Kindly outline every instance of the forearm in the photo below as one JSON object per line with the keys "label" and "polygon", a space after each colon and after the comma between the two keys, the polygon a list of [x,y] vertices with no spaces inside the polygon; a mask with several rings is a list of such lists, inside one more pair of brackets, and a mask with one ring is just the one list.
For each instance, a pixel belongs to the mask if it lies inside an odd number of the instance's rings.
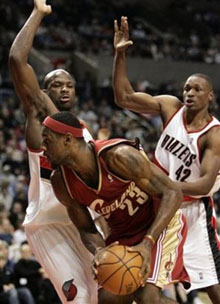
{"label": "forearm", "polygon": [[34,37],[45,14],[36,8],[34,8],[30,16],[21,30],[16,37],[11,48],[10,53],[10,57],[14,57],[12,58],[17,59],[24,61],[27,61],[27,59],[33,44]]}
{"label": "forearm", "polygon": [[196,196],[199,195],[207,195],[210,191],[214,183],[211,179],[207,179],[206,177],[203,177],[194,182],[177,182],[177,184],[181,189],[183,193],[183,194],[188,195]]}
{"label": "forearm", "polygon": [[[92,219],[89,212],[87,208],[85,210],[81,205],[77,205],[80,210],[77,210],[82,212],[78,213],[77,214],[76,204],[76,207],[71,206],[72,207],[67,208],[68,214],[70,218],[73,223],[77,228],[80,234],[81,238],[82,241],[87,249],[93,254],[94,254],[97,248],[100,247],[105,247],[105,243],[101,235],[98,231],[93,220]],[[52,180],[53,182],[53,177]]]}
{"label": "forearm", "polygon": [[154,240],[158,240],[157,239],[162,232],[167,226],[168,225],[178,209],[179,209],[182,202],[182,194],[180,190],[174,190],[172,191],[168,191],[162,196],[159,208],[155,218],[154,221],[151,226],[148,230],[146,234],[152,236]]}
{"label": "forearm", "polygon": [[98,232],[96,233],[88,233],[80,232],[81,238],[86,248],[94,255],[96,251],[96,249],[101,247],[101,248],[105,247],[105,243],[102,237]]}
{"label": "forearm", "polygon": [[126,56],[125,52],[118,52],[116,51],[113,64],[113,71],[112,76],[114,93],[115,97],[115,101],[119,106],[123,106],[123,101],[126,100],[126,96],[127,94],[131,94],[134,92],[129,81],[127,77],[126,64]]}

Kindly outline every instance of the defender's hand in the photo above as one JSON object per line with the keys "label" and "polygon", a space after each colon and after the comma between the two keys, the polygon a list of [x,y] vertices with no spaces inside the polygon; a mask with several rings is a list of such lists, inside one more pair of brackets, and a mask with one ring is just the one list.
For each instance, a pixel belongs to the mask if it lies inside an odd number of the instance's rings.
{"label": "defender's hand", "polygon": [[34,0],[35,7],[40,11],[46,15],[50,14],[52,11],[51,5],[47,5],[46,2],[46,0]]}
{"label": "defender's hand", "polygon": [[133,44],[133,41],[129,40],[129,30],[128,26],[127,17],[123,16],[121,18],[121,22],[120,29],[119,29],[117,20],[114,20],[114,47],[116,51],[121,52],[125,51],[129,46]]}

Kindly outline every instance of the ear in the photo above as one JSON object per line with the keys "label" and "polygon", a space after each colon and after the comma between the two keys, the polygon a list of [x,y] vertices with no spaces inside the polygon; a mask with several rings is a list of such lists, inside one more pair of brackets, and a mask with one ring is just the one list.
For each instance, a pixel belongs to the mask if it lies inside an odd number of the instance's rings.
{"label": "ear", "polygon": [[74,138],[72,134],[69,132],[68,131],[65,135],[65,139],[64,144],[66,145],[70,145],[72,142]]}
{"label": "ear", "polygon": [[209,94],[209,102],[210,102],[214,101],[215,97],[215,95],[213,91],[210,91]]}

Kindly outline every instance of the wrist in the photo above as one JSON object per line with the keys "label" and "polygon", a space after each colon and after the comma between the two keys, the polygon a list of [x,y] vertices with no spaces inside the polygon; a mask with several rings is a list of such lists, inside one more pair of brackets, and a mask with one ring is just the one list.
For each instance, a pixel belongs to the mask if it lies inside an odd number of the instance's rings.
{"label": "wrist", "polygon": [[125,50],[121,49],[115,49],[115,55],[118,57],[125,57],[126,53]]}
{"label": "wrist", "polygon": [[35,6],[33,11],[35,15],[36,17],[36,15],[40,18],[42,18],[48,14],[46,11],[40,8],[36,7]]}
{"label": "wrist", "polygon": [[153,236],[149,234],[148,234],[144,236],[143,241],[147,241],[146,242],[151,244],[153,248],[153,246],[154,246],[156,241],[155,240]]}

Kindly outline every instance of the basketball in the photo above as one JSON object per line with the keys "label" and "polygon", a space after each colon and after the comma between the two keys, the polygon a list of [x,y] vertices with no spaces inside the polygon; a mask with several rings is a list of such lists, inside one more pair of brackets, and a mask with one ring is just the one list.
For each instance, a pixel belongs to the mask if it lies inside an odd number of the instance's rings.
{"label": "basketball", "polygon": [[128,247],[123,245],[114,245],[103,252],[99,260],[99,264],[97,267],[98,272],[97,277],[98,282],[102,287],[108,291],[113,294],[120,295],[126,295],[132,293],[141,286],[141,277],[139,277],[139,272],[141,268],[143,259],[139,253],[135,252],[128,252]]}

